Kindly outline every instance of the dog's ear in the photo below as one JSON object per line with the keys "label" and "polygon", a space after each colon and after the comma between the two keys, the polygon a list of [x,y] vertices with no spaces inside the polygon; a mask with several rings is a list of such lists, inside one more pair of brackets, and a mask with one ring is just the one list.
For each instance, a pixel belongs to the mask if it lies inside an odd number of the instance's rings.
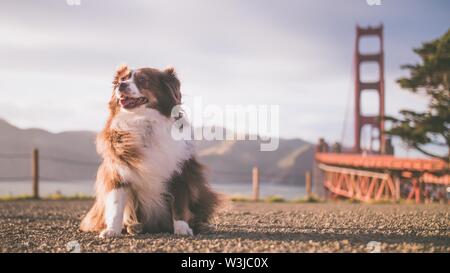
{"label": "dog's ear", "polygon": [[173,67],[169,67],[163,70],[163,83],[164,87],[169,94],[173,104],[176,105],[181,104],[180,82]]}
{"label": "dog's ear", "polygon": [[111,98],[109,102],[109,107],[111,115],[115,115],[117,112],[119,108],[118,101],[115,94],[115,90],[118,86],[121,78],[131,72],[126,64],[121,64],[116,70],[113,80],[112,85],[113,83],[113,88]]}
{"label": "dog's ear", "polygon": [[113,81],[113,86],[115,89],[118,85],[120,81],[120,79],[129,73],[131,72],[126,64],[121,64],[116,70]]}

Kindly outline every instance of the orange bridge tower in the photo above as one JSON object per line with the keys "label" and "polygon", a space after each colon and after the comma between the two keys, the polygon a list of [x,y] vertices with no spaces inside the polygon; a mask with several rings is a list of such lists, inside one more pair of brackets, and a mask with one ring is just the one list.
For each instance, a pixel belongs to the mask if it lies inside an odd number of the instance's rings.
{"label": "orange bridge tower", "polygon": [[[364,126],[370,126],[370,153],[385,153],[386,149],[386,144],[384,123],[385,109],[385,95],[384,72],[384,60],[383,37],[383,24],[378,27],[373,27],[363,28],[359,26],[356,27],[356,35],[354,59],[355,71],[355,126],[354,131],[355,135],[354,150],[357,154],[362,152],[361,141],[361,133]],[[378,115],[363,115],[361,109],[361,96],[363,92],[376,92],[379,97],[379,104]],[[370,62],[378,64],[379,77],[378,80],[370,82],[361,82],[361,64]],[[380,47],[379,52],[367,54],[361,53],[360,46],[361,37],[371,36],[379,39]]]}

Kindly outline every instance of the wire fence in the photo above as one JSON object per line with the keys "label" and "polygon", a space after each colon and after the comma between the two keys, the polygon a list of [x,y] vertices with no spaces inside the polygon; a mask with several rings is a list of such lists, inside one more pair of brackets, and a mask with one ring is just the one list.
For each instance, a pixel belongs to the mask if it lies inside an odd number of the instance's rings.
{"label": "wire fence", "polygon": [[[54,164],[60,164],[76,166],[83,166],[96,168],[100,165],[101,161],[86,161],[69,158],[43,154],[39,156],[39,160],[42,166],[46,162],[50,162]],[[246,181],[252,179],[252,170],[250,169],[246,171],[234,171],[216,170],[208,169],[207,172],[209,174],[227,177],[230,177],[239,181]],[[281,179],[298,180],[302,179],[302,174],[295,175],[295,174],[268,172],[260,172],[258,177],[262,180],[272,181],[276,179]],[[13,161],[18,160],[25,160],[32,161],[31,153],[0,153],[0,162],[4,160],[9,160]],[[17,176],[0,176],[0,182],[27,181],[34,179],[31,175],[30,176],[18,174]],[[45,181],[57,181],[66,180],[63,178],[53,177],[44,175],[40,175],[39,178]]]}
{"label": "wire fence", "polygon": [[[100,162],[88,161],[76,160],[68,158],[52,156],[50,155],[39,155],[39,162],[51,162],[54,164],[76,165],[79,166],[90,166],[94,168],[99,166]],[[0,162],[7,160],[15,161],[19,160],[32,162],[33,158],[31,153],[0,153]],[[15,176],[4,176],[0,175],[0,182],[4,182],[29,181],[33,179],[30,171],[30,175],[23,175],[19,174]],[[39,175],[39,179],[46,181],[61,181],[66,179],[59,177],[54,177],[43,175]]]}
{"label": "wire fence", "polygon": [[[81,160],[70,158],[44,154],[40,155],[38,149],[33,149],[32,154],[22,153],[0,153],[0,162],[7,160],[14,162],[18,160],[30,162],[30,176],[22,175],[13,176],[9,175],[3,176],[0,175],[0,182],[30,181],[32,190],[32,198],[40,198],[40,181],[53,182],[61,182],[74,180],[76,179],[67,179],[67,168],[63,168],[51,171],[53,173],[58,172],[64,173],[66,177],[53,177],[40,170],[43,164],[62,164],[70,166],[69,168],[82,167],[89,167],[93,178],[95,175],[95,169],[102,163],[99,161],[93,161]],[[290,179],[300,180],[300,176],[285,173],[265,172],[261,173],[258,167],[254,167],[247,171],[237,171],[217,170],[207,169],[207,176],[214,175],[215,179],[243,183],[250,182],[252,186],[253,200],[258,201],[260,192],[260,181],[271,182],[275,179],[283,180]],[[311,182],[309,174],[305,174],[305,180],[308,197],[310,194]],[[73,168],[71,171],[73,176]],[[43,170],[47,169],[44,166]]]}

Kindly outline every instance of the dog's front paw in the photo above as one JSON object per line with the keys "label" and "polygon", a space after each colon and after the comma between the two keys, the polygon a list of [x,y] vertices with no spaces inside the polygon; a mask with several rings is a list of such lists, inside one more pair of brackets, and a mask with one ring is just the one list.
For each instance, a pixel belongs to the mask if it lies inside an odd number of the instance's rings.
{"label": "dog's front paw", "polygon": [[121,233],[120,231],[116,231],[112,229],[105,229],[100,233],[99,237],[103,239],[106,238],[108,238],[117,237],[121,235]]}
{"label": "dog's front paw", "polygon": [[181,235],[188,235],[193,236],[193,232],[191,228],[189,226],[187,222],[178,220],[180,221],[174,221],[174,234]]}
{"label": "dog's front paw", "polygon": [[127,226],[127,230],[128,234],[133,235],[135,235],[142,234],[144,230],[143,227],[144,226],[140,223],[135,223],[137,224],[134,224]]}

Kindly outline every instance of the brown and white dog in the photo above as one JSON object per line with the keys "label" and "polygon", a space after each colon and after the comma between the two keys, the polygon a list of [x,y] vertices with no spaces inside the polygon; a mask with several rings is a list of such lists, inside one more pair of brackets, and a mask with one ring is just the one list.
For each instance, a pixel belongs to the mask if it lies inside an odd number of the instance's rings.
{"label": "brown and white dog", "polygon": [[101,237],[111,237],[120,235],[124,229],[131,234],[143,232],[172,232],[176,234],[191,235],[198,232],[205,225],[219,203],[219,195],[212,191],[204,176],[201,164],[196,160],[192,144],[184,140],[175,140],[171,134],[172,127],[177,120],[171,116],[172,108],[181,103],[180,83],[173,68],[162,70],[147,68],[131,70],[126,66],[121,66],[117,71],[113,82],[114,86],[109,106],[110,115],[103,130],[97,137],[97,150],[104,159],[98,170],[96,182],[96,199],[94,205],[81,222],[81,231],[99,231]]}

